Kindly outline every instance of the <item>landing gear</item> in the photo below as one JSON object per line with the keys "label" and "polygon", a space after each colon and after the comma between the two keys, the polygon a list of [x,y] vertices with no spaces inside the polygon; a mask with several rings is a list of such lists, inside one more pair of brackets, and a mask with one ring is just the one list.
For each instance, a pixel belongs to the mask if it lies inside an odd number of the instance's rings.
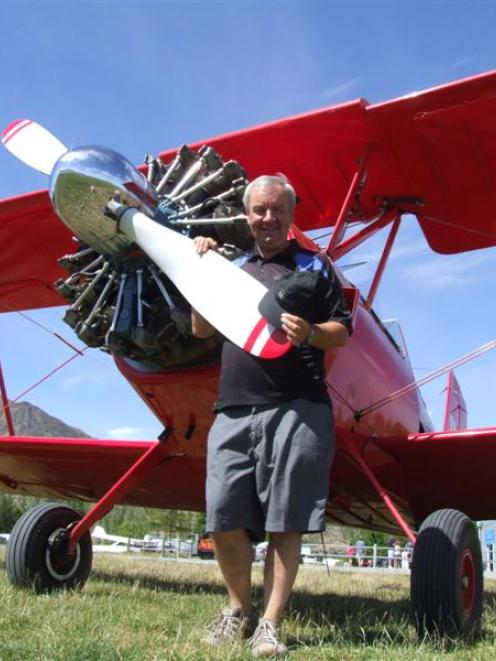
{"label": "landing gear", "polygon": [[481,552],[476,528],[472,521],[461,512],[451,509],[443,509],[435,512],[426,518],[420,529],[415,545],[413,557],[411,579],[411,597],[412,611],[418,633],[422,636],[426,633],[443,636],[470,636],[479,632],[482,613],[483,591],[483,572]]}
{"label": "landing gear", "polygon": [[55,503],[43,503],[26,512],[16,523],[9,538],[6,554],[6,569],[10,580],[14,585],[31,587],[38,593],[63,588],[73,588],[84,584],[90,573],[92,562],[92,546],[90,532],[83,535],[72,552],[68,543],[70,525],[78,521],[81,517],[74,509]]}

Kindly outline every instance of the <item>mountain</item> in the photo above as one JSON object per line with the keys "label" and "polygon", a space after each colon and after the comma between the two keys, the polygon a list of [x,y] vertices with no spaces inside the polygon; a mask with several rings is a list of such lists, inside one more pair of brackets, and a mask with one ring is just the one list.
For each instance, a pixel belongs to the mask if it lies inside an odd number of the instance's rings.
{"label": "mountain", "polygon": [[[59,419],[50,415],[38,407],[26,402],[14,403],[10,406],[16,435],[23,436],[69,437],[84,438],[90,438],[90,436],[81,430],[70,426]],[[7,428],[4,414],[0,412],[0,435],[7,434]]]}

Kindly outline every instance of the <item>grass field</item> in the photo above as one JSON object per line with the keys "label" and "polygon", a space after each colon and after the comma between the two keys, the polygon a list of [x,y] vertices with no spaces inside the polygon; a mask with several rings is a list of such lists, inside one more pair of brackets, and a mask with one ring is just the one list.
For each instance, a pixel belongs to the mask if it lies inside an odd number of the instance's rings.
{"label": "grass field", "polygon": [[[216,565],[176,563],[157,559],[96,555],[91,579],[81,591],[55,593],[49,596],[38,596],[26,590],[13,589],[4,572],[0,573],[0,660],[107,661],[122,659],[133,661],[142,660],[251,659],[251,654],[240,645],[210,651],[201,645],[204,624],[225,605],[225,594]],[[332,572],[330,577],[322,569],[303,566],[299,574],[283,631],[292,659],[388,659],[496,659],[496,583],[486,584],[486,603],[482,637],[473,643],[455,643],[440,645],[428,640],[419,641],[408,617],[409,577],[392,573]],[[255,573],[258,601],[260,596],[261,569],[257,567]],[[0,564],[3,569],[3,551],[0,549]]]}

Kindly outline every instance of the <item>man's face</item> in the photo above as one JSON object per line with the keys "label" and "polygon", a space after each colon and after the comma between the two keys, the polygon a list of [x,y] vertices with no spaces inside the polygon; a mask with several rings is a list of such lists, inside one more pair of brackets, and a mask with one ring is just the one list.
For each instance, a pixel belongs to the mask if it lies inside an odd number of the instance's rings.
{"label": "man's face", "polygon": [[247,213],[250,230],[262,255],[268,257],[276,254],[285,248],[288,242],[287,234],[293,221],[293,212],[288,195],[282,185],[270,184],[262,187],[257,187],[251,192],[249,206]]}

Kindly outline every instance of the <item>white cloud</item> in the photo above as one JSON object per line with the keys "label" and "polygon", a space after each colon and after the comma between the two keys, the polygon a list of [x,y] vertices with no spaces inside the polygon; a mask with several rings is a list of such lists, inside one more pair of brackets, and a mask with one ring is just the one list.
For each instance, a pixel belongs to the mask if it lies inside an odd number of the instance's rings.
{"label": "white cloud", "polygon": [[112,439],[127,440],[147,440],[147,436],[146,429],[142,427],[124,426],[111,429],[107,431],[107,435]]}
{"label": "white cloud", "polygon": [[116,369],[106,370],[87,373],[83,373],[71,376],[63,379],[59,386],[61,390],[68,391],[88,385],[98,385],[108,383],[109,380],[115,378]]}
{"label": "white cloud", "polygon": [[458,70],[475,61],[476,57],[473,55],[471,56],[467,56],[457,61],[453,64],[451,65],[450,69],[453,70]]}
{"label": "white cloud", "polygon": [[493,253],[485,254],[478,252],[454,256],[447,256],[432,258],[416,264],[406,266],[403,270],[403,274],[408,283],[414,286],[423,286],[428,285],[430,289],[442,289],[446,287],[460,287],[470,285],[483,280],[494,277],[493,269],[483,268],[488,261],[495,262]]}
{"label": "white cloud", "polygon": [[360,77],[354,77],[340,84],[327,89],[323,91],[323,96],[328,99],[339,99],[343,97],[348,96],[351,91],[361,81]]}

